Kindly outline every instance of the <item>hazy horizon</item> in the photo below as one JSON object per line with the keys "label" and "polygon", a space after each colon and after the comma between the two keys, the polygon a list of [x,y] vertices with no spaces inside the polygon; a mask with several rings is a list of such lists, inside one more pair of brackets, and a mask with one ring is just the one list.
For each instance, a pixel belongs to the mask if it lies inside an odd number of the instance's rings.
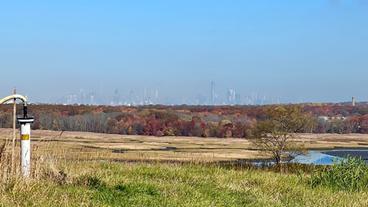
{"label": "hazy horizon", "polygon": [[[0,97],[8,95],[15,86],[19,93],[27,95],[32,102],[59,103],[83,99],[94,100],[97,104],[99,99],[116,104],[147,102],[166,104],[218,104],[235,103],[248,104],[273,103],[326,102],[348,102],[353,95],[359,101],[368,101],[367,86],[368,66],[368,2],[361,0],[268,1],[264,0],[254,1],[209,1],[167,1],[72,1],[58,2],[30,1],[19,3],[13,2],[0,3],[0,78],[1,82]],[[211,82],[215,83],[211,90]]]}

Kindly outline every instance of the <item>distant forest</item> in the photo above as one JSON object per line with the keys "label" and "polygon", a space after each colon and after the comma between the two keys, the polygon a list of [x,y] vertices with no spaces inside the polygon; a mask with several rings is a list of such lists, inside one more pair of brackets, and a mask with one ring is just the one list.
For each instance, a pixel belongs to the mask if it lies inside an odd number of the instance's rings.
{"label": "distant forest", "polygon": [[[33,129],[70,131],[78,131],[134,135],[171,136],[187,136],[210,137],[229,138],[227,137],[247,138],[259,121],[261,121],[267,118],[267,112],[274,107],[280,107],[276,105],[264,106],[161,106],[160,105],[152,106],[129,107],[127,106],[97,106],[75,105],[29,105],[29,113],[35,117],[35,123],[32,125]],[[352,106],[347,104],[304,104],[297,106],[302,108],[304,112],[310,115],[310,125],[300,130],[301,133],[368,133],[368,104],[360,104],[356,106]],[[12,125],[12,105],[2,105],[0,108],[0,128],[10,128]],[[18,113],[21,113],[21,106],[18,106]],[[283,105],[281,107],[290,107],[293,105]]]}

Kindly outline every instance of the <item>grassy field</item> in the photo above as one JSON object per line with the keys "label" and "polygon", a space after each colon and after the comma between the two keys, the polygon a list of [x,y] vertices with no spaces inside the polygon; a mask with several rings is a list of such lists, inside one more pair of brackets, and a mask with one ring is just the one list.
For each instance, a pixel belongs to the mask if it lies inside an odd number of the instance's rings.
{"label": "grassy field", "polygon": [[[264,153],[260,153],[248,140],[242,139],[199,138],[195,137],[159,137],[137,136],[102,134],[82,132],[61,132],[37,130],[32,132],[32,146],[35,152],[41,155],[51,155],[70,160],[87,160],[98,160],[131,161],[152,160],[175,161],[206,162],[236,160],[243,159],[241,160],[264,158],[269,158]],[[297,141],[309,149],[322,149],[338,147],[368,147],[368,135],[356,134],[341,135],[335,134],[302,134],[298,136]],[[12,134],[12,129],[0,129],[0,140],[10,139]]]}
{"label": "grassy field", "polygon": [[240,170],[224,168],[217,166],[205,166],[196,164],[124,163],[97,162],[73,162],[61,168],[67,175],[66,180],[56,177],[44,178],[40,180],[24,182],[20,181],[8,184],[1,189],[0,201],[3,206],[325,206],[368,206],[368,192],[357,193],[333,191],[327,188],[311,188],[306,181],[296,175],[262,171],[258,170]]}
{"label": "grassy field", "polygon": [[[253,169],[241,169],[222,165],[214,162],[221,161],[242,159],[263,158],[268,157],[256,151],[247,140],[231,139],[164,137],[151,137],[129,136],[71,132],[33,131],[33,172],[34,178],[30,180],[10,179],[1,182],[0,202],[1,206],[368,206],[368,192],[335,191],[324,187],[312,188],[308,183],[309,174],[283,173]],[[353,147],[365,147],[368,139],[367,135],[300,135],[305,146],[312,148]],[[11,130],[5,129],[0,129],[1,139],[10,139]]]}

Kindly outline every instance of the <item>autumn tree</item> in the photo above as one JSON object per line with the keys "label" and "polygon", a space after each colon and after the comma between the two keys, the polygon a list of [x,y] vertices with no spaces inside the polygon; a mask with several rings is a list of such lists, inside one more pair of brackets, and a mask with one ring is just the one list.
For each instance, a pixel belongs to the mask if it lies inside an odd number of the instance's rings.
{"label": "autumn tree", "polygon": [[286,152],[295,150],[301,148],[293,141],[296,137],[296,133],[312,131],[313,123],[311,116],[308,114],[303,112],[302,108],[299,106],[278,106],[276,107],[271,107],[267,109],[266,116],[264,120],[258,122],[253,132],[251,141],[260,149],[266,153],[271,153],[273,158],[278,166],[281,163],[282,159],[286,154]]}

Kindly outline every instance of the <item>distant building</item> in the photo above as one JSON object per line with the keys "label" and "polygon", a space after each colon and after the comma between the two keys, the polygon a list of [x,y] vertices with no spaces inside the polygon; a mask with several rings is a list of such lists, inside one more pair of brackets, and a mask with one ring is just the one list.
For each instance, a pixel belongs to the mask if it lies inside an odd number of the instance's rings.
{"label": "distant building", "polygon": [[347,119],[347,117],[340,115],[336,115],[338,116],[320,116],[317,118],[321,121],[327,122],[339,120],[343,121]]}
{"label": "distant building", "polygon": [[318,119],[325,122],[329,121],[329,117],[327,116],[319,116]]}
{"label": "distant building", "polygon": [[229,89],[227,93],[227,104],[233,105],[234,103],[235,105],[236,97],[236,91],[233,89]]}
{"label": "distant building", "polygon": [[355,97],[352,97],[352,105],[353,107],[356,106],[356,102]]}
{"label": "distant building", "polygon": [[211,81],[211,92],[210,97],[211,101],[210,99],[210,104],[214,105],[216,101],[216,97],[215,86],[215,82],[213,81]]}
{"label": "distant building", "polygon": [[115,89],[113,95],[112,100],[110,104],[113,105],[119,105],[120,103],[120,94],[118,89]]}
{"label": "distant building", "polygon": [[241,103],[241,98],[240,94],[237,93],[235,99],[235,104],[240,105]]}

